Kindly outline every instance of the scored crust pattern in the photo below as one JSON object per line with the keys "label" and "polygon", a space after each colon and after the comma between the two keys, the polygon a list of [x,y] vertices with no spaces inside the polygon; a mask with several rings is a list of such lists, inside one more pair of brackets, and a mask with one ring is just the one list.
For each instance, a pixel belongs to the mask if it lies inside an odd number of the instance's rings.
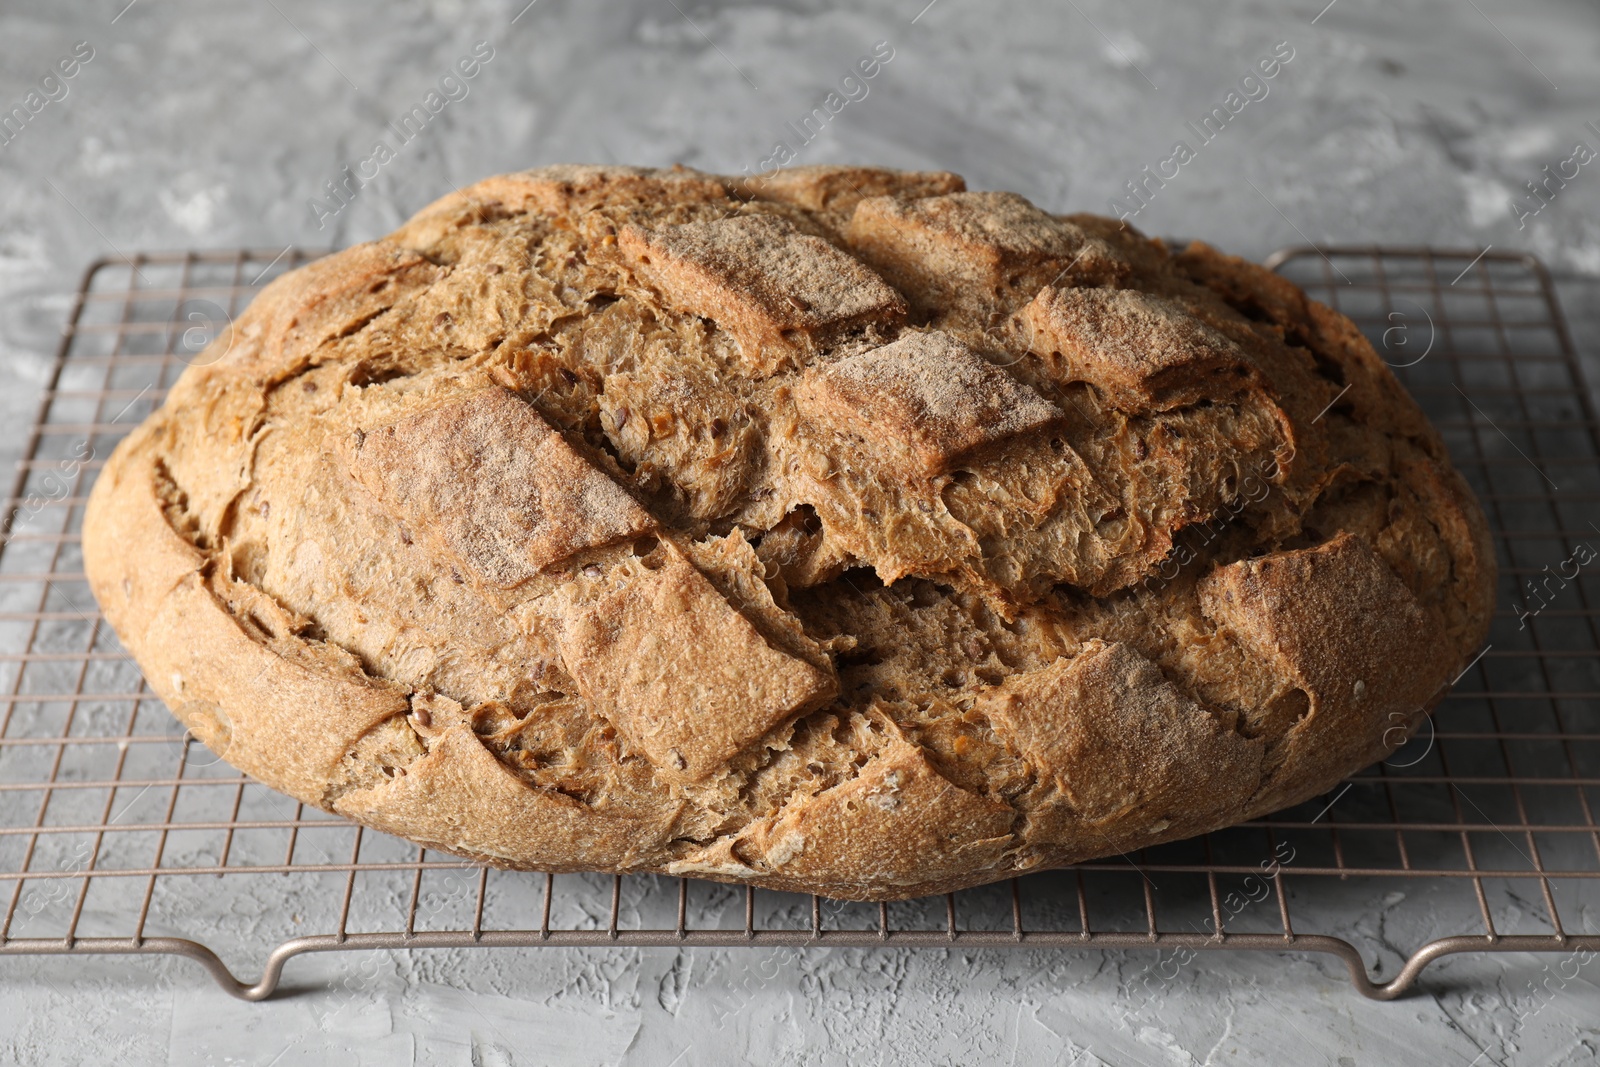
{"label": "scored crust pattern", "polygon": [[956,175],[848,167],[795,168],[756,182],[674,168],[558,167],[493,178],[435,202],[386,239],[340,252],[274,281],[113,456],[92,493],[85,529],[86,568],[102,608],[160,696],[201,740],[241,769],[300,800],[459,855],[515,868],[668,872],[867,900],[916,896],[1191,835],[1307,799],[1390,750],[1482,643],[1492,606],[1494,563],[1481,513],[1423,416],[1351,323],[1268,271],[1196,243],[1176,251],[1103,217],[1048,214],[1013,193],[967,192]]}

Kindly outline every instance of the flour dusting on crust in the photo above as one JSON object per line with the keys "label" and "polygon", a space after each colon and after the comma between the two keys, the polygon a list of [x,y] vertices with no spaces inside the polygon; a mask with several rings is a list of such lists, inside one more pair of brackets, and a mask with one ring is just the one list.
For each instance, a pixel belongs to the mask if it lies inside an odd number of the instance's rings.
{"label": "flour dusting on crust", "polygon": [[851,167],[795,168],[766,181],[626,167],[556,167],[488,179],[430,205],[394,234],[278,278],[251,306],[110,460],[89,501],[85,564],[104,612],[173,712],[232,764],[298,799],[439,849],[513,868],[670,872],[864,900],[927,894],[1190,835],[1296,803],[1376,758],[1436,699],[1484,638],[1495,569],[1482,516],[1433,430],[1351,323],[1269,272],[1198,243],[1175,251],[1107,218],[1052,215],[1013,193],[967,192],[957,175]]}

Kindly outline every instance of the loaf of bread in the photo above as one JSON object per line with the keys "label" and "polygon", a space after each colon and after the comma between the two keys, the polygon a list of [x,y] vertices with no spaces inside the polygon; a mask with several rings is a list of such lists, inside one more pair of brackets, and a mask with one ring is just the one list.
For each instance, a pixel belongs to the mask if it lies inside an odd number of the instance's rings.
{"label": "loaf of bread", "polygon": [[1433,429],[1353,324],[1268,271],[1195,242],[1178,251],[1100,216],[1051,214],[1010,192],[968,192],[957,175],[826,165],[742,180],[683,169],[567,166],[492,178],[436,201],[387,238],[337,253],[273,281],[116,451],[95,485],[85,521],[85,564],[99,604],[157,693],[196,737],[241,770],[301,801],[454,854],[517,869],[663,872],[869,901],[927,894],[1193,835],[1309,799],[1396,747],[1481,645],[1491,613],[1495,564],[1483,517]]}

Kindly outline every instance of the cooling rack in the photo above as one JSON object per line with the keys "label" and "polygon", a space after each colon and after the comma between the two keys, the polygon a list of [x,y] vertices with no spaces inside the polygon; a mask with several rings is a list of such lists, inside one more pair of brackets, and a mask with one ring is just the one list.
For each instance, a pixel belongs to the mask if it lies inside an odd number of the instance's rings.
{"label": "cooling rack", "polygon": [[[1274,966],[1324,953],[1343,962],[1361,994],[1387,1000],[1407,991],[1430,961],[1458,952],[1546,952],[1586,963],[1600,936],[1571,924],[1596,906],[1600,843],[1594,812],[1600,780],[1600,440],[1590,399],[1546,270],[1530,255],[1383,247],[1284,249],[1268,263],[1355,319],[1433,419],[1489,513],[1502,571],[1491,639],[1417,737],[1389,759],[1309,804],[1202,838],[937,898],[868,906],[656,876],[548,875],[485,870],[305,808],[237,773],[180,730],[98,614],[83,575],[79,533],[87,492],[110,450],[263,283],[313,257],[297,248],[143,255],[94,263],[82,278],[0,529],[0,954],[177,954],[202,964],[230,994],[252,1000],[272,995],[290,958],[309,952],[481,946],[927,946],[1146,950],[1151,965],[1129,983],[1133,1011],[1200,952],[1247,949],[1277,954]],[[1392,945],[1385,929],[1414,931],[1415,944]]]}

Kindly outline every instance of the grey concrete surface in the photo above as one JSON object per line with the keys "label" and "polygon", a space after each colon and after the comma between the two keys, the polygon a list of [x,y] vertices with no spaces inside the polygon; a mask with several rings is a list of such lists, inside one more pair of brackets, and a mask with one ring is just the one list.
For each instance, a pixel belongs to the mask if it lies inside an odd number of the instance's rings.
{"label": "grey concrete surface", "polygon": [[[1186,139],[1197,151],[1133,219],[1148,232],[1197,236],[1256,259],[1285,244],[1387,242],[1534,250],[1552,266],[1586,353],[1600,340],[1600,162],[1572,162],[1578,142],[1600,151],[1600,8],[1584,0],[1229,0],[1219,3],[1094,0],[799,0],[704,4],[686,0],[351,3],[65,0],[0,4],[0,114],[22,105],[63,57],[91,54],[0,148],[0,460],[15,457],[79,272],[91,258],[154,249],[343,245],[383,234],[432,198],[484,175],[558,161],[674,163],[722,171],[757,170],[785,141],[799,162],[857,161],[958,170],[974,188],[1014,188],[1050,209],[1108,211],[1127,183]],[[1185,967],[1136,1013],[1127,1012],[1128,986],[1151,965],[1149,953],[831,951],[791,958],[736,951],[514,951],[326,955],[290,964],[299,995],[255,1006],[229,1000],[190,962],[116,959],[0,959],[0,1060],[7,1063],[340,1064],[1196,1064],[1591,1064],[1600,1053],[1600,967],[1591,965],[1547,998],[1536,987],[1545,959],[1466,957],[1434,965],[1418,995],[1390,1005],[1360,1000],[1335,964],[1302,956],[1206,955]],[[493,58],[336,213],[324,185],[373,155],[375,142],[475,48]],[[1391,962],[1430,935],[1425,923],[1389,921],[1395,894],[1355,885],[1324,914],[1325,928],[1363,937]],[[294,903],[230,898],[226,885],[196,921],[237,933],[241,958],[259,960],[274,941],[249,916]],[[879,41],[893,56],[808,145],[792,130]],[[1276,48],[1293,55],[1218,135],[1202,145],[1189,129]],[[1546,167],[1577,173],[1534,200],[1524,183],[1546,180]],[[1592,893],[1578,920],[1598,929]]]}

